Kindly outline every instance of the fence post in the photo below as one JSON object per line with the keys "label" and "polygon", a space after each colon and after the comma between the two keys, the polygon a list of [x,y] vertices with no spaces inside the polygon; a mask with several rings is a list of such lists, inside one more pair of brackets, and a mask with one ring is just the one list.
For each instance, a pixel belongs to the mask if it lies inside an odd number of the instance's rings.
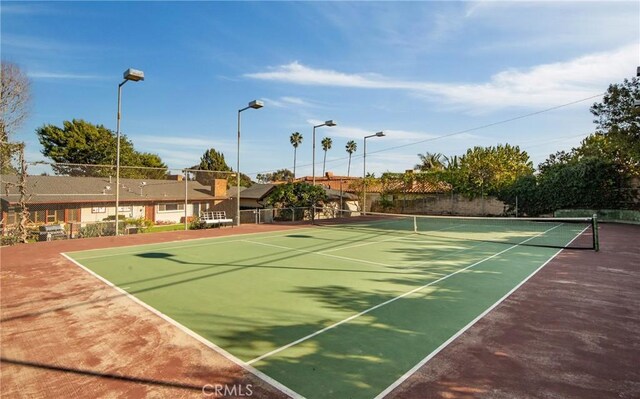
{"label": "fence post", "polygon": [[188,178],[186,169],[184,170],[185,190],[185,217],[184,224],[185,222],[184,229],[185,231],[188,230]]}
{"label": "fence post", "polygon": [[593,239],[593,246],[596,252],[600,251],[599,250],[599,244],[598,227],[597,214],[595,213],[594,212],[592,221],[592,225],[593,235],[592,233]]}

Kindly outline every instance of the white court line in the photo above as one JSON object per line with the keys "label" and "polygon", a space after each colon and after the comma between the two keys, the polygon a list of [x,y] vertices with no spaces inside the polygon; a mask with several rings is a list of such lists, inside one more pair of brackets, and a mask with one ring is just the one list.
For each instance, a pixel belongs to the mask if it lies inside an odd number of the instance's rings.
{"label": "white court line", "polygon": [[[241,235],[198,238],[183,240],[170,241],[163,243],[138,244],[129,246],[118,247],[102,248],[68,252],[69,254],[89,252],[90,251],[114,251],[114,253],[103,254],[85,257],[80,257],[81,260],[101,258],[104,257],[112,257],[122,255],[130,255],[140,253],[144,253],[147,249],[142,247],[160,246],[164,244],[170,244],[174,243],[210,240],[210,242],[201,243],[197,243],[190,245],[177,245],[158,248],[163,250],[189,248],[211,245],[224,244],[244,241],[244,239],[225,240],[223,239],[245,236],[263,234],[269,234],[265,239],[266,238],[287,236],[287,234],[291,234],[291,230],[286,230],[286,234],[270,234],[270,232],[245,233]],[[134,251],[124,252],[117,252],[113,250],[120,249],[127,249],[138,248]],[[296,230],[295,231],[310,229],[309,227]]]}
{"label": "white court line", "polygon": [[[473,320],[457,332],[408,371],[392,384],[374,398],[375,399],[380,399],[384,397],[400,385],[441,351],[455,340],[505,300],[556,257],[563,249],[560,249],[550,258],[520,283]],[[575,237],[567,244],[568,247],[574,240],[584,233],[589,227],[586,227]]]}
{"label": "white court line", "polygon": [[134,302],[140,305],[152,313],[166,321],[197,340],[216,352],[277,389],[293,398],[302,398],[304,397],[286,386],[246,363],[236,357],[190,329],[132,295],[86,267],[64,253],[60,254],[74,264],[112,288],[124,295]]}
{"label": "white court line", "polygon": [[249,365],[289,348],[343,324],[353,320],[361,316],[388,304],[419,291],[430,286],[438,283],[484,262],[500,255],[512,249],[554,229],[560,226],[560,224],[510,247],[481,260],[438,279],[381,303],[349,317],[308,335],[281,347],[264,354],[247,362]]}
{"label": "white court line", "polygon": [[284,246],[253,241],[247,240],[243,240],[243,242],[270,247],[282,249],[289,251],[311,254],[335,258],[349,261],[359,263],[363,263],[370,264],[387,267],[393,267],[395,266],[382,263],[352,258],[318,252],[314,251],[292,248]]}
{"label": "white court line", "polygon": [[[188,245],[179,245],[167,247],[161,247],[156,250],[166,250],[198,247],[212,245],[224,244],[237,242],[244,241],[239,239],[238,240],[218,241],[203,243]],[[145,249],[139,249],[135,251],[129,252],[115,252],[110,254],[106,254],[96,255],[84,257],[78,257],[82,260],[94,259],[110,257],[129,255],[142,254],[147,252],[151,249],[147,248]],[[113,250],[118,248],[111,247],[103,250]],[[157,244],[148,244],[151,245],[159,245]]]}
{"label": "white court line", "polygon": [[[405,231],[397,231],[398,233],[406,233],[408,234],[399,237],[395,237],[383,240],[375,241],[371,241],[359,244],[355,244],[350,246],[342,247],[321,251],[319,253],[325,253],[337,251],[347,249],[369,245],[385,242],[405,239],[411,237],[411,238],[415,237],[414,232],[409,230]],[[428,230],[428,232],[431,232],[447,230],[461,226],[461,225],[452,226],[435,230]],[[456,238],[442,238],[436,236],[435,238],[439,239],[454,240],[459,240]],[[419,231],[416,233],[424,235],[428,235],[430,234]],[[420,240],[421,243],[424,240]],[[392,231],[395,233],[396,231]]]}

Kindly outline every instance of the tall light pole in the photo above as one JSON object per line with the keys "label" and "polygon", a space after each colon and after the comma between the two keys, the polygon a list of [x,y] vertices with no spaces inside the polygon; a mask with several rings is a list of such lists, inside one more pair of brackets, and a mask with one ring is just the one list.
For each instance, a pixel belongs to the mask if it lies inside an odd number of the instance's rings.
{"label": "tall light pole", "polygon": [[336,123],[332,120],[328,120],[321,124],[313,126],[312,143],[312,152],[313,150],[312,157],[312,180],[314,187],[315,185],[315,147],[316,149],[315,141],[316,143],[315,136],[315,129],[319,127],[326,126],[331,127],[336,126]]}
{"label": "tall light pole", "polygon": [[264,103],[258,100],[254,100],[249,103],[247,107],[238,110],[238,115],[237,124],[238,128],[237,133],[237,166],[236,170],[237,186],[237,202],[236,206],[237,216],[237,226],[240,226],[240,167],[240,148],[241,126],[241,112],[242,112],[248,109],[258,109],[263,107]]}
{"label": "tall light pole", "polygon": [[364,137],[363,154],[363,204],[362,211],[363,215],[366,215],[366,144],[368,138],[377,137],[383,137],[386,135],[381,131],[374,134],[370,135]]}
{"label": "tall light pole", "polygon": [[145,80],[143,71],[133,69],[129,68],[123,74],[124,79],[118,86],[118,94],[117,117],[117,128],[116,132],[117,136],[116,163],[116,188],[115,211],[115,235],[119,236],[119,198],[120,184],[119,180],[120,174],[120,132],[121,110],[121,96],[122,86],[129,81],[133,81],[136,82]]}

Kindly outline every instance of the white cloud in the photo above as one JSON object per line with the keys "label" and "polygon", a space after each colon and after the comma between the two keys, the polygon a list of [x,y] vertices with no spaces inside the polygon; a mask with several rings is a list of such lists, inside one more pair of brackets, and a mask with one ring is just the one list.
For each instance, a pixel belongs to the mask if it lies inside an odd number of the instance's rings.
{"label": "white cloud", "polygon": [[265,100],[268,104],[271,107],[284,108],[288,108],[292,106],[300,107],[301,106],[305,107],[309,107],[313,106],[313,104],[302,99],[297,97],[292,97],[284,96],[277,99],[271,99],[265,98]]}
{"label": "white cloud", "polygon": [[603,91],[609,83],[631,76],[638,57],[640,43],[635,43],[610,51],[585,55],[571,60],[538,65],[527,69],[508,69],[495,74],[485,83],[443,83],[392,79],[379,74],[367,73],[346,73],[332,70],[316,69],[303,65],[296,61],[264,72],[245,74],[249,78],[303,85],[332,86],[351,88],[399,90],[409,92],[441,104],[476,112],[515,106],[528,107],[547,107],[574,101],[595,95]]}
{"label": "white cloud", "polygon": [[91,80],[100,79],[107,79],[107,77],[98,75],[68,73],[50,72],[42,71],[36,72],[28,72],[27,74],[29,78],[34,79],[46,79],[57,80],[66,79],[70,80],[79,79],[93,79]]}
{"label": "white cloud", "polygon": [[5,48],[11,48],[21,50],[34,51],[59,54],[62,52],[85,51],[90,50],[91,47],[60,41],[49,38],[45,38],[25,35],[9,34],[3,34],[1,40],[2,46]]}
{"label": "white cloud", "polygon": [[41,5],[37,5],[31,4],[28,5],[24,4],[10,4],[2,3],[2,14],[6,15],[11,14],[20,14],[24,15],[37,14],[51,11],[47,8],[45,8]]}
{"label": "white cloud", "polygon": [[398,88],[409,83],[388,81],[380,75],[374,74],[349,74],[330,70],[314,69],[301,64],[297,61],[274,68],[267,72],[262,72],[245,74],[244,76],[255,79],[277,81],[304,85],[333,86],[361,88],[388,88],[386,89]]}

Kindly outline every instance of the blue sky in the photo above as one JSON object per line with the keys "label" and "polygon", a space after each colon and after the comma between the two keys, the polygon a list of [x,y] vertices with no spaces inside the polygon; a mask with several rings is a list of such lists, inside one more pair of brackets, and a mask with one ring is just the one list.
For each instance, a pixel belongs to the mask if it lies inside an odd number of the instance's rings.
{"label": "blue sky", "polygon": [[[194,165],[209,146],[223,152],[229,164],[235,168],[237,111],[253,99],[263,99],[265,108],[242,112],[241,171],[250,175],[293,166],[293,150],[288,137],[296,130],[305,137],[298,151],[298,175],[311,174],[312,126],[328,119],[336,120],[338,127],[317,129],[316,174],[322,172],[320,141],[326,135],[334,140],[327,157],[327,170],[346,175],[347,165],[346,141],[356,140],[359,147],[352,160],[352,175],[362,174],[362,137],[383,130],[388,136],[367,141],[367,172],[404,171],[418,162],[417,153],[438,152],[448,155],[463,154],[468,147],[511,143],[527,151],[536,165],[556,150],[569,150],[595,129],[588,108],[609,85],[634,76],[640,61],[640,2],[607,1],[356,2],[1,2],[1,59],[19,64],[32,80],[32,114],[14,138],[26,142],[28,160],[43,160],[34,129],[45,124],[62,125],[63,121],[78,117],[116,130],[117,85],[128,67],[144,70],[146,81],[123,86],[122,132],[128,135],[138,150],[158,153],[171,169]],[[537,112],[576,102],[547,112]]]}

